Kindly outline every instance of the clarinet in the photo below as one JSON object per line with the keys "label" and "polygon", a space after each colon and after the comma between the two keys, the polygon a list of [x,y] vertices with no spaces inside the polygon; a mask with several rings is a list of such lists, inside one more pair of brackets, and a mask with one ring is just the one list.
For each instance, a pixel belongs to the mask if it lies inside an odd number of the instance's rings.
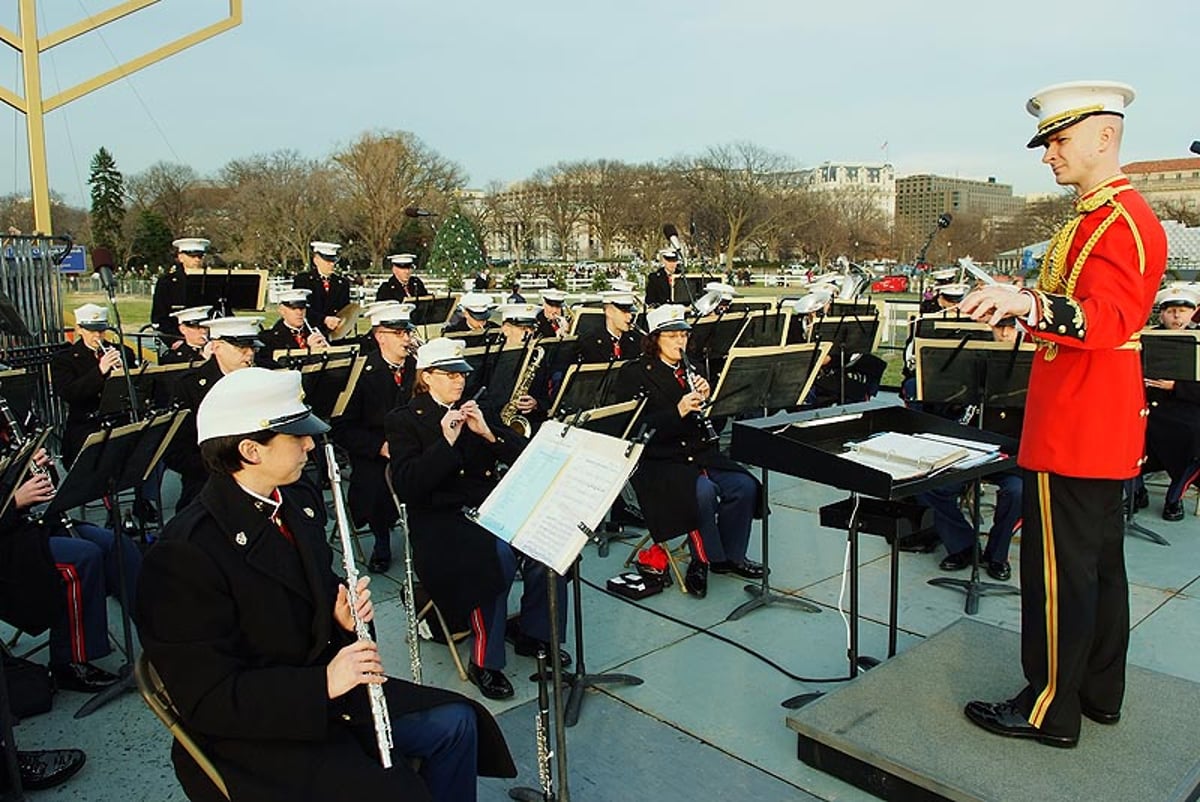
{"label": "clarinet", "polygon": [[409,650],[412,681],[416,684],[423,684],[417,611],[415,605],[415,576],[412,561],[412,556],[406,512],[406,504],[397,504],[399,517],[398,524],[405,539],[405,561],[406,621],[406,639]]}
{"label": "clarinet", "polygon": [[543,802],[552,802],[556,799],[554,791],[551,764],[554,754],[549,745],[549,698],[547,678],[549,671],[547,664],[547,656],[544,650],[539,649],[536,659],[538,687],[538,705],[535,721],[535,734],[539,781],[541,788]]}
{"label": "clarinet", "polygon": [[[343,554],[343,561],[347,583],[347,599],[354,624],[355,633],[359,640],[370,640],[370,634],[366,623],[359,618],[357,611],[357,595],[358,573],[353,554],[353,545],[351,539],[351,528],[342,493],[340,472],[332,443],[326,442],[324,448],[337,522]],[[392,731],[389,714],[382,686],[378,684],[368,684],[367,687],[374,727],[382,765],[386,769],[392,766],[391,752],[393,747]]]}
{"label": "clarinet", "polygon": [[[695,411],[694,413],[699,423],[704,427],[704,440],[709,443],[716,443],[719,439],[719,435],[715,430],[710,419],[699,411]],[[685,351],[681,351],[681,362],[683,366],[687,384],[690,392],[696,392],[696,388],[694,377],[696,374],[692,365]]]}

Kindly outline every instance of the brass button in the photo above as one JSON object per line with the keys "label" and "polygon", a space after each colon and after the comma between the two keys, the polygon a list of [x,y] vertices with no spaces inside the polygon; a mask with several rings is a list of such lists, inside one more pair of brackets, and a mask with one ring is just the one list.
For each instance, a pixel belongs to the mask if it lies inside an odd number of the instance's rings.
{"label": "brass button", "polygon": [[1066,334],[1066,329],[1065,325],[1060,325],[1058,328],[1058,333],[1062,334]]}

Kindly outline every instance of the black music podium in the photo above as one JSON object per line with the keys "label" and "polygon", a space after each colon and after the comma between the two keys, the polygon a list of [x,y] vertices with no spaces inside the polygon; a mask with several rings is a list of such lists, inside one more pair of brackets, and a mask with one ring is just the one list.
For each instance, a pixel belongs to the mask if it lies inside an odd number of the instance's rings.
{"label": "black music podium", "polygon": [[[856,677],[861,664],[858,649],[858,536],[860,531],[873,532],[863,521],[875,518],[887,521],[905,508],[895,507],[898,500],[950,483],[963,482],[1015,466],[1015,442],[1010,438],[960,425],[936,416],[877,401],[873,401],[734,423],[730,456],[744,463],[759,466],[764,472],[775,471],[851,492],[850,499],[821,510],[822,522],[834,521],[842,508],[850,551],[850,630],[848,651],[849,679]],[[960,468],[951,467],[907,479],[896,479],[888,473],[844,458],[847,444],[887,432],[936,434],[997,445],[1002,449],[992,459]],[[898,596],[898,537],[904,526],[899,524],[886,536],[891,544],[891,588],[889,618],[889,658],[896,652]]]}

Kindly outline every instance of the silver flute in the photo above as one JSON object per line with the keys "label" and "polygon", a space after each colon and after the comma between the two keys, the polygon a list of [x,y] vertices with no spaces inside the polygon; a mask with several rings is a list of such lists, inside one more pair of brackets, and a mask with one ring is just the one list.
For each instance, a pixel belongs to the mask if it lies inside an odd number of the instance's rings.
{"label": "silver flute", "polygon": [[421,648],[418,628],[419,624],[415,598],[415,578],[405,504],[397,502],[398,523],[405,540],[405,576],[406,640],[409,650],[412,681],[417,684],[423,684],[422,675]]}
{"label": "silver flute", "polygon": [[[340,471],[332,443],[326,442],[324,448],[342,551],[347,584],[347,599],[354,624],[355,634],[359,640],[371,640],[367,624],[357,614],[357,597],[358,573],[353,554],[352,531],[342,492]],[[382,766],[386,769],[392,766],[391,754],[393,746],[392,728],[383,688],[378,684],[367,684],[368,695]]]}

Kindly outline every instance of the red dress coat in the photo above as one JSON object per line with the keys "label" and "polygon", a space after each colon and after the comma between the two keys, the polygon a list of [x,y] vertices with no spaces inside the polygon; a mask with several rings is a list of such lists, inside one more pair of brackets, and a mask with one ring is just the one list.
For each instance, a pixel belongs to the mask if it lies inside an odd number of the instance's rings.
{"label": "red dress coat", "polygon": [[1039,348],[1031,372],[1018,464],[1027,469],[1080,478],[1127,479],[1137,474],[1143,461],[1147,410],[1136,333],[1145,325],[1166,266],[1166,236],[1154,212],[1124,176],[1118,176],[1084,195],[1076,205],[1080,216],[1066,225],[1049,244],[1038,286],[1032,291],[1039,317],[1032,333]]}

